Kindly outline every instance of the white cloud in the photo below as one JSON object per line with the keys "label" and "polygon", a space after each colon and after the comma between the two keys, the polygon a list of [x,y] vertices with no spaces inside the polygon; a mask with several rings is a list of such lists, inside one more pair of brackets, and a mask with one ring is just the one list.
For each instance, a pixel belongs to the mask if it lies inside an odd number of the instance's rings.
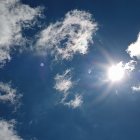
{"label": "white cloud", "polygon": [[66,103],[63,104],[70,106],[68,107],[76,108],[81,106],[83,102],[82,96],[77,94],[76,96],[75,94],[75,98],[72,100]]}
{"label": "white cloud", "polygon": [[40,14],[40,8],[32,8],[29,6],[21,3],[20,0],[0,0],[0,64],[2,65],[4,64],[11,59],[10,53],[13,48],[14,45],[18,45],[23,43],[22,30],[23,28],[28,27],[30,26],[33,19]]}
{"label": "white cloud", "polygon": [[[61,101],[61,103],[68,106],[72,108],[76,108],[81,106],[83,102],[83,99],[81,95],[76,94],[74,99],[70,99],[72,100],[68,101],[69,90],[73,87],[74,83],[71,79],[72,79],[72,77],[70,73],[72,71],[69,69],[65,71],[62,75],[58,74],[57,74],[55,78],[55,83],[56,81],[54,88],[59,91],[59,92],[64,93],[63,97]],[[121,68],[124,70],[122,71],[129,73],[133,71],[134,69],[135,71],[135,66],[137,63],[136,61],[132,60],[128,61],[127,63],[125,63],[122,61],[116,64],[117,65]],[[139,89],[140,91],[140,87],[133,87],[134,90],[138,90]],[[89,72],[90,75],[91,71],[91,69]]]}
{"label": "white cloud", "polygon": [[72,88],[74,83],[72,82],[71,77],[71,71],[72,70],[68,69],[62,74],[63,75],[57,74],[55,78],[55,83],[56,81],[54,88],[60,92],[64,93],[68,92],[69,89]]}
{"label": "white cloud", "polygon": [[140,84],[139,86],[135,86],[131,87],[133,91],[138,92],[140,91]]}
{"label": "white cloud", "polygon": [[135,70],[135,65],[136,67],[137,62],[133,60],[128,61],[130,62],[124,64],[124,69],[131,72],[131,71]]}
{"label": "white cloud", "polygon": [[17,133],[14,128],[15,123],[13,122],[8,122],[4,120],[0,120],[0,140],[22,140],[24,139],[20,138],[21,137],[17,135]]}
{"label": "white cloud", "polygon": [[129,53],[129,55],[133,58],[134,57],[138,57],[136,58],[140,59],[140,32],[138,36],[138,37],[136,41],[136,42],[133,43],[129,45],[127,51],[126,49],[127,53]]}
{"label": "white cloud", "polygon": [[122,61],[121,61],[115,65],[118,66],[124,70],[124,71],[131,72],[134,70],[135,70],[135,65],[136,67],[137,62],[133,60],[128,61],[127,63],[125,63]]}
{"label": "white cloud", "polygon": [[92,38],[93,33],[95,33],[97,29],[97,23],[92,20],[92,17],[90,13],[83,11],[78,10],[75,10],[71,11],[66,14],[64,19],[51,24],[39,34],[39,38],[36,44],[36,49],[38,53],[42,55],[46,55],[48,50],[52,51],[51,52],[55,57],[55,59],[63,59],[67,60],[72,58],[76,53],[85,54],[87,53],[88,49],[89,43],[93,43]]}
{"label": "white cloud", "polygon": [[70,79],[72,79],[71,73],[71,69],[67,69],[64,73],[60,75],[61,74],[57,74],[55,78],[55,84],[54,88],[61,93],[63,93],[63,96],[60,103],[63,103],[61,104],[66,105],[73,108],[76,108],[81,106],[83,102],[82,97],[81,95],[76,94],[74,99],[73,99],[69,101],[67,101],[68,95],[71,93],[69,92],[72,87],[73,89],[73,87],[75,83],[76,82],[74,82]]}
{"label": "white cloud", "polygon": [[7,101],[11,102],[12,104],[16,103],[18,99],[19,99],[21,95],[17,95],[17,90],[12,88],[10,84],[7,84],[0,82],[0,101],[6,102]]}

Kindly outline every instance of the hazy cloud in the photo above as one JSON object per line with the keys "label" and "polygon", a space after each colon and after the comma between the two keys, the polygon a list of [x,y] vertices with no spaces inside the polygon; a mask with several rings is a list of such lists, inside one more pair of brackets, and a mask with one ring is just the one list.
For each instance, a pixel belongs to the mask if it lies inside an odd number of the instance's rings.
{"label": "hazy cloud", "polygon": [[13,121],[9,122],[4,120],[0,120],[0,140],[23,140],[19,135],[18,137],[17,133],[14,128],[15,122],[11,122]]}
{"label": "hazy cloud", "polygon": [[136,58],[140,59],[140,34],[139,32],[137,40],[135,40],[137,41],[129,45],[127,50],[126,50],[132,58],[134,57],[138,57]]}
{"label": "hazy cloud", "polygon": [[72,58],[74,54],[78,53],[82,54],[86,54],[88,50],[89,43],[93,43],[92,38],[93,33],[95,33],[97,29],[97,23],[92,20],[92,17],[90,13],[83,11],[78,10],[74,10],[69,12],[65,15],[64,19],[51,24],[38,35],[38,40],[36,44],[36,49],[38,53],[42,55],[46,55],[48,51],[49,50],[55,57],[55,59],[65,59],[67,60]]}
{"label": "hazy cloud", "polygon": [[32,8],[29,6],[21,3],[20,0],[1,0],[0,3],[0,64],[3,65],[7,61],[11,59],[10,53],[13,48],[14,45],[18,45],[23,43],[22,30],[23,28],[28,27],[30,26],[34,18],[40,14],[40,8]]}

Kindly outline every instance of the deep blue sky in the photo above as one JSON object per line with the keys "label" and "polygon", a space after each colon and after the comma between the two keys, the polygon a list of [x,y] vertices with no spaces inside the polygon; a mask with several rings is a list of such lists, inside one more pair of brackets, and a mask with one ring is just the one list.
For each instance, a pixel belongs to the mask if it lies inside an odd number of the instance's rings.
{"label": "deep blue sky", "polygon": [[[140,94],[132,94],[130,84],[131,86],[132,81],[123,81],[125,82],[113,86],[108,92],[109,84],[101,84],[98,77],[105,75],[105,70],[99,65],[109,64],[108,57],[113,60],[118,62],[121,61],[126,61],[130,59],[130,56],[125,51],[130,43],[135,42],[140,29],[140,0],[58,0],[60,1],[52,0],[22,0],[22,2],[31,6],[31,7],[44,6],[45,10],[44,11],[45,17],[41,18],[39,22],[43,24],[42,29],[47,25],[60,19],[69,11],[75,9],[84,10],[90,12],[95,20],[98,24],[98,30],[93,38],[94,44],[90,46],[90,52],[84,56],[80,55],[75,55],[72,61],[65,61],[62,63],[53,63],[51,56],[44,57],[46,58],[33,55],[32,52],[25,52],[21,54],[13,54],[13,59],[4,68],[0,69],[0,77],[1,81],[6,82],[12,81],[13,86],[18,87],[19,91],[23,94],[21,101],[22,104],[16,113],[11,113],[12,107],[9,105],[0,104],[1,116],[6,119],[13,119],[17,120],[17,132],[23,139],[28,140],[35,138],[38,140],[140,140],[140,134],[139,132],[140,128]],[[73,78],[75,80],[79,79],[78,85],[71,91],[73,95],[75,91],[79,92],[83,95],[84,103],[80,108],[73,109],[58,103],[60,96],[54,88],[54,76],[58,73],[62,73],[65,69],[74,67]],[[35,33],[39,32],[39,28],[37,27],[31,32],[26,30],[26,35],[32,38]],[[88,75],[88,70],[92,68],[93,70],[92,74]],[[42,61],[46,65],[43,67],[39,67]],[[132,76],[137,77],[137,82],[140,75],[135,74]],[[116,95],[116,90],[118,91],[118,95]]]}

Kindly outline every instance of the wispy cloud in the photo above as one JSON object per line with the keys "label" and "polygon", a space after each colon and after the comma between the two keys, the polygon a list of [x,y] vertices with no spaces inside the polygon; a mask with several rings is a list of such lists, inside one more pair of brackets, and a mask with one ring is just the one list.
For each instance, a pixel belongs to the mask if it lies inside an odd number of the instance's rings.
{"label": "wispy cloud", "polygon": [[127,50],[126,50],[132,58],[134,57],[138,57],[136,58],[140,59],[140,34],[139,32],[137,40],[135,40],[137,41],[129,45]]}
{"label": "wispy cloud", "polygon": [[61,103],[70,107],[75,108],[80,107],[82,105],[83,101],[82,96],[77,94],[76,93],[75,98],[69,101],[67,101],[68,95],[70,94],[70,90],[72,89],[75,84],[74,80],[73,82],[72,80],[71,69],[67,69],[63,74],[57,74],[54,79],[55,79],[55,84],[54,88],[59,92],[63,94],[63,96],[60,102]]}
{"label": "wispy cloud", "polygon": [[8,102],[7,101],[12,103],[13,104],[17,103],[18,99],[22,96],[19,94],[17,96],[17,90],[12,88],[10,84],[7,84],[0,82],[0,101],[4,102]]}
{"label": "wispy cloud", "polygon": [[64,60],[62,59],[68,60],[72,58],[76,53],[85,54],[87,53],[89,44],[93,42],[92,40],[92,36],[94,32],[95,33],[97,29],[97,23],[92,20],[92,17],[90,13],[83,11],[78,10],[75,10],[71,11],[66,14],[64,19],[51,24],[38,35],[38,40],[36,44],[36,49],[38,53],[42,55],[47,54],[48,50],[55,56],[55,59],[59,59]]}
{"label": "wispy cloud", "polygon": [[0,3],[0,64],[3,65],[7,61],[11,59],[11,58],[10,54],[14,46],[14,45],[18,45],[22,43],[23,43],[22,30],[23,28],[31,26],[33,19],[40,14],[40,8],[32,8],[29,6],[21,3],[20,0],[1,0]]}
{"label": "wispy cloud", "polygon": [[70,107],[74,108],[74,109],[81,106],[83,102],[83,99],[81,95],[76,94],[74,99],[69,101],[69,102],[64,103],[64,105],[68,105]]}
{"label": "wispy cloud", "polygon": [[17,133],[14,128],[15,124],[16,123],[12,121],[10,122],[4,120],[0,120],[0,140],[23,140],[21,137],[17,135]]}
{"label": "wispy cloud", "polygon": [[133,91],[138,92],[140,92],[140,85],[136,86],[131,87]]}
{"label": "wispy cloud", "polygon": [[74,83],[71,79],[72,78],[71,75],[71,69],[67,69],[63,74],[57,74],[55,77],[55,84],[54,88],[57,90],[62,93],[67,93],[68,91],[69,90],[73,87]]}

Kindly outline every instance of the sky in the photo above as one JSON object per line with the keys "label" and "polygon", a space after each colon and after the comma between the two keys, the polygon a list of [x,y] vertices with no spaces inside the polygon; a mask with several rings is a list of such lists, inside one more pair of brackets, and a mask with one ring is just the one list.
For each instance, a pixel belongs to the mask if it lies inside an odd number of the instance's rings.
{"label": "sky", "polygon": [[140,136],[139,132],[140,126],[140,69],[140,15],[139,0],[88,0],[84,1],[80,0],[33,0],[0,0],[0,93],[0,140],[139,140]]}

